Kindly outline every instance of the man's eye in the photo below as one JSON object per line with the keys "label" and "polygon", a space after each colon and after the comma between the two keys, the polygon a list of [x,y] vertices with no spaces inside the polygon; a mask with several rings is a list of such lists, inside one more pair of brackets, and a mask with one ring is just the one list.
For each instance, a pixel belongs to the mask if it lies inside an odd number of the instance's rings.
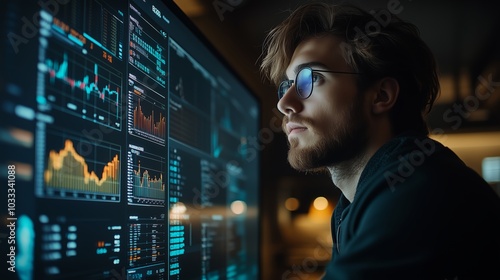
{"label": "man's eye", "polygon": [[322,77],[320,75],[314,74],[312,77],[313,83],[319,82],[320,81]]}

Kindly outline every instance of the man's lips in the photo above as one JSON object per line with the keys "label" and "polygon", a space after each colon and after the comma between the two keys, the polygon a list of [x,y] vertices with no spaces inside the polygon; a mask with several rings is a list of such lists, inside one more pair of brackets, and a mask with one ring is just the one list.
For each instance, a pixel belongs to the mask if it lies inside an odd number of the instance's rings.
{"label": "man's lips", "polygon": [[300,124],[296,123],[290,123],[292,122],[286,124],[286,126],[287,134],[289,135],[302,132],[302,131],[307,130],[307,127],[304,126]]}

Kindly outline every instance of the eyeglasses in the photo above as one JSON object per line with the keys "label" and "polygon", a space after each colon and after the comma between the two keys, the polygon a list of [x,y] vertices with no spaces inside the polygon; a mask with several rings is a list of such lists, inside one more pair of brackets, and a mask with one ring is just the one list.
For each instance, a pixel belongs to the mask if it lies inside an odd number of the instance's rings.
{"label": "eyeglasses", "polygon": [[310,67],[305,67],[298,72],[295,80],[284,80],[280,85],[278,89],[278,101],[282,98],[292,85],[296,81],[296,91],[299,97],[303,99],[307,99],[312,94],[314,81],[315,81],[313,73],[316,72],[324,72],[344,74],[362,74],[357,72],[334,71],[326,70],[317,70]]}

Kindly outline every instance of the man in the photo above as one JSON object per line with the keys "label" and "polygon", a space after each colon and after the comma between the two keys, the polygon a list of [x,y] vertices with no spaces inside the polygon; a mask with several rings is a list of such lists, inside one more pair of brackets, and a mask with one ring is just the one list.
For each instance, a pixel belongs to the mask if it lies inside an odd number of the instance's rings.
{"label": "man", "polygon": [[464,164],[452,151],[427,137],[428,129],[423,116],[431,107],[439,92],[439,84],[433,54],[419,36],[417,28],[389,13],[379,13],[379,23],[371,14],[354,7],[314,3],[305,5],[296,10],[282,23],[270,32],[264,44],[265,48],[261,69],[278,87],[278,109],[284,114],[283,127],[289,142],[288,161],[294,169],[307,171],[327,168],[335,185],[343,192],[332,217],[332,235],[334,246],[324,279],[500,279],[500,199],[483,179]]}

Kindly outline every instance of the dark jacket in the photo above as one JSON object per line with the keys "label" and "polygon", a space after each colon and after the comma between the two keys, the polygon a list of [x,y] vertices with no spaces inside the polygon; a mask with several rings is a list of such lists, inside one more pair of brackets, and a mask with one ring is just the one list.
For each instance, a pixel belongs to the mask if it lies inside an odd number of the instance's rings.
{"label": "dark jacket", "polygon": [[500,198],[480,176],[467,166],[449,149],[429,138],[406,135],[395,138],[380,148],[367,164],[361,175],[353,202],[349,202],[344,196],[340,197],[332,218],[333,254],[324,279],[346,280],[367,279],[401,280],[416,279],[447,279],[452,280],[475,279],[500,279]]}

